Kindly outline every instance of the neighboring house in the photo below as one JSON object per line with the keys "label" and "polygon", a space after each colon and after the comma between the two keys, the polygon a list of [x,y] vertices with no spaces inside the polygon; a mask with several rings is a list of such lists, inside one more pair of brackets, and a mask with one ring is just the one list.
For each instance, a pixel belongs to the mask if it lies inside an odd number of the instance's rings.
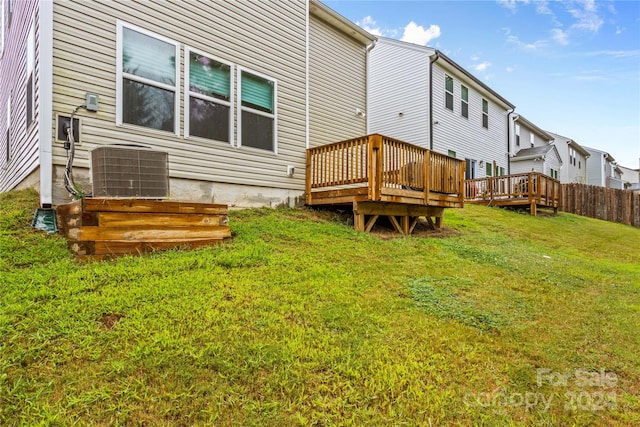
{"label": "neighboring house", "polygon": [[560,176],[559,178],[562,183],[587,183],[587,160],[590,156],[589,152],[575,141],[569,138],[550,132],[546,132],[553,137],[552,143],[557,149],[563,162],[563,166],[560,171]]}
{"label": "neighboring house", "polygon": [[559,171],[562,165],[562,161],[555,146],[551,145],[544,145],[535,147],[521,149],[511,160],[511,174],[515,174],[531,172],[539,172],[547,175],[552,178],[559,179]]}
{"label": "neighboring house", "polygon": [[509,130],[509,114],[516,107],[458,64],[436,49],[381,37],[369,56],[369,96],[368,109],[369,131],[387,134],[399,139],[461,159],[467,161],[466,179],[506,174],[508,164]]}
{"label": "neighboring house", "polygon": [[554,140],[552,136],[521,115],[517,114],[512,116],[512,136],[510,139],[510,158],[508,170],[510,174],[524,173],[534,171],[543,173],[555,179],[559,179],[559,174],[563,163],[558,152],[549,143]]}
{"label": "neighboring house", "polygon": [[590,156],[587,165],[587,184],[611,188],[624,189],[624,182],[622,178],[623,171],[619,168],[614,158],[608,153],[594,148],[584,147]]}
{"label": "neighboring house", "polygon": [[43,207],[71,200],[62,183],[67,157],[65,128],[74,109],[87,104],[87,94],[97,95],[97,109],[77,108],[74,123],[76,146],[74,176],[85,192],[90,191],[90,150],[112,144],[135,145],[169,153],[170,198],[245,206],[291,204],[301,201],[305,186],[305,151],[307,147],[366,134],[366,61],[375,38],[316,0],[281,2],[242,0],[230,2],[136,1],[20,1],[0,0],[3,11],[0,108],[0,191],[32,186],[39,187]]}
{"label": "neighboring house", "polygon": [[622,166],[618,166],[621,170],[625,188],[631,190],[636,191],[640,190],[640,169],[634,169]]}

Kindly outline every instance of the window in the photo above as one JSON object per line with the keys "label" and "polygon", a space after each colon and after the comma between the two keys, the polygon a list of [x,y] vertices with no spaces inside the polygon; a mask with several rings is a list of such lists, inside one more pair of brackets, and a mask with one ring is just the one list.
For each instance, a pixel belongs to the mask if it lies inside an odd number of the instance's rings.
{"label": "window", "polygon": [[533,139],[535,138],[533,133],[531,133],[529,134],[530,138],[529,137],[530,141],[530,146],[533,148],[535,144],[534,143],[535,140]]}
{"label": "window", "polygon": [[468,88],[463,85],[461,85],[461,115],[466,118],[468,118]]}
{"label": "window", "polygon": [[581,169],[581,161],[578,161],[578,168]]}
{"label": "window", "polygon": [[11,145],[12,145],[11,140],[11,96],[7,99],[6,122],[6,143],[5,162],[8,164],[11,160],[11,150],[12,152]]}
{"label": "window", "polygon": [[449,109],[449,110],[453,111],[453,78],[447,75],[445,75],[445,108]]}
{"label": "window", "polygon": [[500,176],[504,176],[505,174],[505,169],[503,167],[499,167],[499,174]]}
{"label": "window", "polygon": [[178,43],[124,23],[118,22],[117,53],[117,91],[116,122],[119,126],[124,123],[171,132],[178,134],[179,120],[179,73],[178,66],[180,61]]}
{"label": "window", "polygon": [[35,48],[35,23],[32,22],[27,38],[26,55],[27,59],[26,72],[26,84],[25,88],[26,94],[26,126],[28,127],[33,123],[34,117],[34,70]]}
{"label": "window", "polygon": [[520,147],[520,125],[516,124],[515,127],[515,142],[516,146]]}
{"label": "window", "polygon": [[465,179],[469,180],[470,179],[475,179],[476,177],[476,160],[470,159],[466,158],[468,159],[465,159],[466,164],[465,175]]}
{"label": "window", "polygon": [[233,65],[187,48],[185,48],[185,75],[186,79],[185,86],[185,137],[194,136],[231,143],[232,141],[231,135],[233,115],[233,101],[232,97],[233,79]]}
{"label": "window", "polygon": [[277,82],[270,78],[238,67],[238,134],[239,145],[249,147],[277,152],[277,143],[276,139],[277,131],[276,111],[277,97]]}
{"label": "window", "polygon": [[488,129],[488,102],[486,99],[482,99],[482,125],[483,127]]}
{"label": "window", "polygon": [[448,156],[456,158],[456,153],[457,155],[456,151],[450,150],[448,150]]}
{"label": "window", "polygon": [[491,175],[492,177],[492,163],[488,162],[486,162],[486,176],[490,177]]}

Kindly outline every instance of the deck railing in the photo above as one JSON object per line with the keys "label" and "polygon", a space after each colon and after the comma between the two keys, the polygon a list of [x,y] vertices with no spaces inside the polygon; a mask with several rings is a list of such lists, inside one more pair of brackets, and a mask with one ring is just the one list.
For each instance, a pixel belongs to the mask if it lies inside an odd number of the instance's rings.
{"label": "deck railing", "polygon": [[529,172],[531,173],[516,174],[503,176],[474,179],[465,181],[465,201],[471,202],[476,201],[501,201],[504,205],[509,200],[513,200],[514,204],[525,200],[531,203],[554,207],[558,207],[561,194],[561,185],[559,181],[552,178],[539,172]]}
{"label": "deck railing", "polygon": [[314,194],[325,189],[322,200],[327,200],[327,191],[332,191],[331,197],[343,197],[347,194],[356,194],[372,201],[395,201],[428,205],[431,199],[447,200],[462,205],[464,194],[464,176],[465,162],[412,144],[376,134],[307,149],[307,166],[306,195],[308,204],[314,204]]}

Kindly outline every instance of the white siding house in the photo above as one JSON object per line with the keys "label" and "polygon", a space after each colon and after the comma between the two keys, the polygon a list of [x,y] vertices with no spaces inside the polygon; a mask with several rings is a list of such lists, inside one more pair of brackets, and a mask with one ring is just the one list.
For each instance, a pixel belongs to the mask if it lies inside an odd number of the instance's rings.
{"label": "white siding house", "polygon": [[635,169],[623,166],[619,166],[622,172],[622,178],[624,182],[625,188],[631,190],[636,191],[640,190],[640,169]]}
{"label": "white siding house", "polygon": [[624,189],[624,182],[622,178],[622,171],[618,166],[614,158],[607,152],[592,148],[584,147],[590,156],[587,165],[587,184],[611,188]]}
{"label": "white siding house", "polygon": [[441,52],[431,48],[381,37],[370,55],[369,88],[369,131],[381,133],[455,157],[467,160],[467,178],[476,178],[506,173],[508,162],[509,114],[516,107]]}
{"label": "white siding house", "polygon": [[520,114],[516,114],[512,116],[512,125],[511,129],[509,170],[511,174],[535,171],[543,173],[558,180],[563,163],[559,154],[550,144],[553,139],[553,137]]}
{"label": "white siding house", "polygon": [[563,183],[587,183],[587,169],[590,155],[588,151],[572,139],[550,132],[548,132],[553,138],[552,144],[557,148],[563,163],[560,173],[560,181]]}
{"label": "white siding house", "polygon": [[[74,176],[85,192],[90,191],[90,152],[95,148],[113,144],[135,145],[169,153],[170,199],[252,206],[301,203],[305,187],[305,151],[311,142],[319,144],[366,133],[365,120],[354,111],[366,109],[366,50],[375,38],[315,0],[283,2],[252,0],[224,2],[145,1],[141,0],[53,1],[13,1],[12,25],[6,28],[0,65],[3,78],[0,106],[2,139],[0,191],[39,184],[43,206],[71,200],[63,184],[66,159],[64,124],[75,109],[78,122]],[[335,70],[318,71],[315,67],[324,64],[327,51],[334,51]],[[87,93],[99,96],[98,111],[84,109]],[[324,82],[333,79],[342,85],[329,96],[323,98]],[[338,79],[334,71],[349,65],[350,78]],[[320,124],[332,120],[331,133]],[[5,85],[4,76],[11,76]]]}

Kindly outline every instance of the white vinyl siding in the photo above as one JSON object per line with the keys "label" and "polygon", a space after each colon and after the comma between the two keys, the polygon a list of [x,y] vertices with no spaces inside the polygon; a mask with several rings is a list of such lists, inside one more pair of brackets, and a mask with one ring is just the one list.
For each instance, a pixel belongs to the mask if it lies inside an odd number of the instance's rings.
{"label": "white vinyl siding", "polygon": [[372,112],[367,110],[366,61],[365,46],[348,35],[336,29],[313,14],[309,20],[309,116],[309,143],[311,147],[362,136],[367,133],[366,117],[356,114],[357,109],[368,115]]}
{"label": "white vinyl siding", "polygon": [[117,21],[117,47],[116,62],[117,84],[116,94],[117,102],[117,125],[130,124],[179,134],[179,110],[180,50],[177,42],[132,25]]}
{"label": "white vinyl siding", "polygon": [[28,127],[33,123],[34,115],[34,74],[35,52],[35,22],[32,22],[28,33],[26,47],[26,59],[27,57],[26,70],[25,93],[26,95],[26,126]]}
{"label": "white vinyl siding", "polygon": [[238,104],[237,108],[238,114],[238,146],[254,148],[272,152],[277,155],[277,81],[265,75],[239,67],[238,72]]}
{"label": "white vinyl siding", "polygon": [[[482,93],[479,88],[474,82],[450,69],[445,70],[440,59],[434,63],[433,74],[433,103],[434,107],[433,116],[433,150],[446,154],[449,149],[457,152],[459,158],[474,159],[493,165],[494,160],[498,167],[507,168],[507,110]],[[469,110],[470,120],[458,114],[453,114],[444,107],[444,91],[439,89],[444,87],[445,74],[450,76],[468,88]],[[483,99],[487,101],[488,114],[492,125],[486,130],[481,125],[481,119]],[[486,166],[476,168],[476,178],[482,178],[486,176]],[[454,94],[454,106],[461,98],[461,93],[456,90]],[[423,97],[428,98],[428,91]]]}
{"label": "white vinyl siding", "polygon": [[192,136],[233,144],[234,96],[234,68],[233,64],[208,54],[186,47],[184,60],[185,68],[185,74],[184,126],[185,138]]}
{"label": "white vinyl siding", "polygon": [[[429,68],[430,60],[429,55],[433,50],[381,38],[370,52],[369,69],[369,85],[368,89],[369,99],[368,115],[369,121],[369,133],[379,133],[427,148],[429,147],[429,91]],[[443,109],[444,97],[443,82],[440,78],[433,88],[439,95],[434,101],[435,110]]]}
{"label": "white vinyl siding", "polygon": [[[38,104],[39,100],[39,36],[40,2],[13,1],[9,4],[6,0],[1,0],[5,8],[4,22],[5,26],[4,41],[4,48],[0,61],[0,73],[2,80],[0,87],[0,175],[0,192],[11,190],[30,176],[34,176],[39,164],[39,141],[38,126],[33,125],[39,120]],[[10,97],[10,152],[7,152],[6,138],[8,121],[5,115]],[[31,102],[27,102],[27,75],[31,75]],[[31,113],[32,124],[27,126],[27,115],[28,109]],[[7,156],[11,157],[10,163],[5,166]],[[10,5],[11,15],[7,14]],[[10,17],[10,26],[6,25]],[[38,182],[35,178],[31,183]]]}
{"label": "white vinyl siding", "polygon": [[6,118],[5,153],[5,164],[7,165],[11,162],[12,156],[12,144],[11,137],[12,139],[11,131],[12,133],[11,124],[11,119],[12,115],[11,106],[11,96],[7,99],[6,110]]}

